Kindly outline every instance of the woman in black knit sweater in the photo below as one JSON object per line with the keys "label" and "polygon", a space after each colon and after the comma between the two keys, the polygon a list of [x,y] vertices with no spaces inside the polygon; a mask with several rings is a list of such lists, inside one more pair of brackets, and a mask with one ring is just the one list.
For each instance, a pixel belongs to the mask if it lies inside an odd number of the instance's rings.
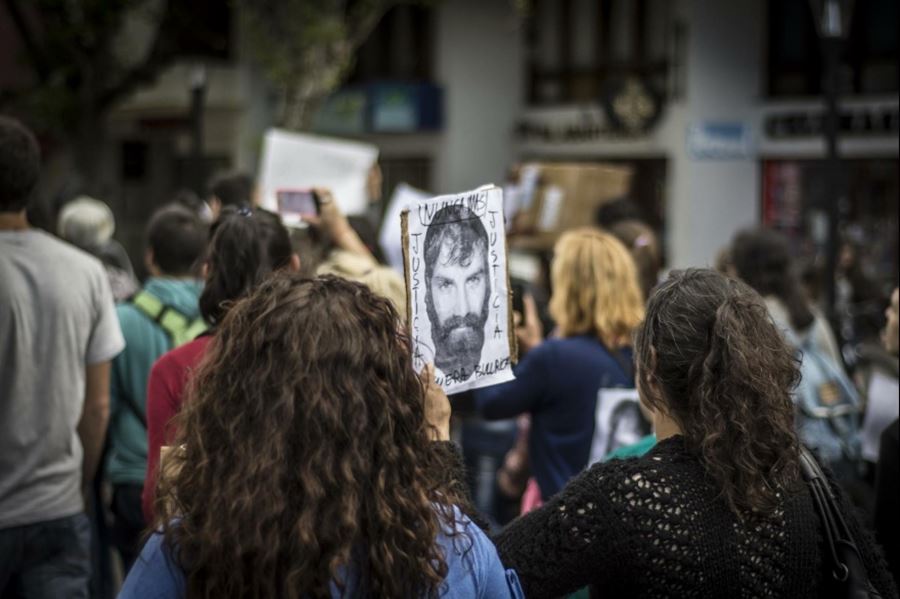
{"label": "woman in black knit sweater", "polygon": [[[516,570],[527,597],[556,597],[590,585],[593,596],[638,597],[822,597],[831,589],[820,520],[799,472],[799,444],[793,428],[794,411],[789,393],[799,374],[795,361],[769,317],[761,297],[745,285],[709,270],[676,271],[655,291],[648,304],[646,319],[636,335],[636,370],[642,402],[653,411],[659,444],[643,458],[599,463],[575,479],[543,507],[513,522],[495,540],[503,562]],[[871,581],[884,597],[896,597],[896,590],[884,562],[870,535],[861,528],[839,489],[832,484],[853,531]]]}

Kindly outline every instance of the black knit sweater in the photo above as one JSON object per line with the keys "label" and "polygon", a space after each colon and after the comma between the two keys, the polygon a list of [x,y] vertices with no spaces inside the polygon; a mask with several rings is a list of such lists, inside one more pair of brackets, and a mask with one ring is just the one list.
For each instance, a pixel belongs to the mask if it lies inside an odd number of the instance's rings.
{"label": "black knit sweater", "polygon": [[[740,522],[721,498],[697,457],[688,452],[681,436],[662,441],[643,458],[606,462],[592,467],[570,483],[545,506],[511,523],[495,540],[504,565],[516,570],[528,598],[557,597],[591,584],[592,596],[615,597],[774,597],[809,598],[827,596],[828,582],[823,575],[824,541],[815,509],[804,484],[783,498],[781,506],[769,517]],[[886,597],[897,597],[893,581],[870,535],[862,530],[842,494],[842,512],[853,530],[874,586]]]}

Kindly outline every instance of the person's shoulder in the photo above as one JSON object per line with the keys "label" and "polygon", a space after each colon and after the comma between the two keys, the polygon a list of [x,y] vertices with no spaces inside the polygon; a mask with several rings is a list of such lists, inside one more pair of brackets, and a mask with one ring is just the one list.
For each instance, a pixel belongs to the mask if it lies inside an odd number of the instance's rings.
{"label": "person's shoulder", "polygon": [[453,507],[441,516],[442,522],[442,529],[436,540],[443,552],[448,568],[447,581],[456,592],[450,596],[465,596],[459,593],[470,584],[474,584],[472,591],[478,591],[478,587],[490,574],[494,569],[503,569],[495,545],[483,530],[457,507]]}
{"label": "person's shoulder", "polygon": [[124,301],[116,304],[115,308],[120,324],[123,328],[123,333],[128,333],[124,328],[143,319],[144,317],[142,312],[129,300]]}
{"label": "person's shoulder", "polygon": [[542,359],[549,359],[562,357],[583,351],[583,348],[580,348],[583,344],[579,337],[549,337],[531,349],[527,355],[533,355]]}
{"label": "person's shoulder", "polygon": [[184,573],[174,560],[165,538],[161,533],[156,532],[149,537],[129,573],[118,596],[119,598],[134,599],[150,597],[172,599],[184,596],[185,586]]}
{"label": "person's shoulder", "polygon": [[612,356],[596,336],[589,334],[583,334],[567,337],[547,339],[535,349],[542,349],[548,355],[567,363],[571,358],[589,355],[613,360]]}
{"label": "person's shoulder", "polygon": [[683,439],[677,436],[658,442],[643,455],[629,457],[625,459],[614,459],[594,464],[589,470],[591,474],[589,478],[594,484],[607,488],[611,486],[630,486],[638,481],[642,481],[639,486],[651,485],[657,482],[663,482],[672,475],[673,470],[680,469],[675,464],[693,464],[697,461],[685,449]]}
{"label": "person's shoulder", "polygon": [[100,312],[105,310],[104,298],[111,295],[107,273],[103,263],[93,255],[44,231],[34,230],[30,231],[31,249],[35,255],[34,264],[39,264],[42,269],[46,268],[48,276],[44,280],[48,286],[63,290],[63,294],[89,298],[94,310]]}
{"label": "person's shoulder", "polygon": [[153,370],[160,373],[164,372],[181,371],[194,365],[198,359],[205,351],[207,346],[212,339],[212,335],[201,335],[193,340],[175,348],[167,352],[160,357],[153,366]]}
{"label": "person's shoulder", "polygon": [[[36,251],[40,253],[45,260],[60,264],[70,271],[84,271],[96,276],[105,276],[105,271],[100,260],[87,252],[46,232],[38,230],[31,230],[30,240]],[[73,281],[76,277],[70,277],[69,281]]]}

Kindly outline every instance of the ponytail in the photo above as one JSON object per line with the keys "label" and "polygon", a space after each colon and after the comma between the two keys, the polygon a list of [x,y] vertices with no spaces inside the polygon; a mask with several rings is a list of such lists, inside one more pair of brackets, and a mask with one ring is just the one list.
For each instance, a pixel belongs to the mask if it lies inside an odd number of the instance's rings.
{"label": "ponytail", "polygon": [[649,402],[679,423],[689,450],[696,452],[733,512],[740,517],[753,513],[770,513],[777,505],[779,491],[797,480],[799,443],[794,432],[793,409],[790,393],[799,375],[794,357],[770,319],[764,303],[752,289],[711,270],[677,271],[653,293],[647,308],[648,317],[637,334],[636,352],[641,368],[657,381],[663,396]]}

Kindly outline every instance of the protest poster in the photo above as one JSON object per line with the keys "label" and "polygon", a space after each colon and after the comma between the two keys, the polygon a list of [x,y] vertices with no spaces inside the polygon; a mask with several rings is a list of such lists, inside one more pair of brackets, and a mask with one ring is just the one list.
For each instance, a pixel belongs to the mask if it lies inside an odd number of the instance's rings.
{"label": "protest poster", "polygon": [[[377,161],[378,149],[370,144],[312,135],[295,133],[277,129],[269,129],[265,135],[259,170],[260,205],[272,211],[279,212],[276,194],[280,190],[293,190],[323,187],[330,189],[339,208],[346,216],[365,213],[369,202],[367,184],[370,171]],[[286,224],[298,224],[298,215],[282,214]]]}
{"label": "protest poster", "polygon": [[405,275],[408,293],[408,320],[412,342],[414,368],[419,372],[428,363],[434,363],[436,382],[449,394],[505,382],[513,378],[512,366],[517,358],[509,288],[502,189],[492,186],[488,186],[458,194],[411,201],[401,220]]}
{"label": "protest poster", "polygon": [[595,415],[595,423],[588,465],[601,461],[613,451],[624,446],[633,445],[652,432],[651,426],[641,412],[639,395],[635,388],[602,388],[598,391]]}
{"label": "protest poster", "polygon": [[411,202],[433,197],[432,195],[405,183],[401,183],[396,186],[385,211],[379,234],[379,243],[386,261],[395,270],[400,274],[404,273],[402,242],[401,215]]}

